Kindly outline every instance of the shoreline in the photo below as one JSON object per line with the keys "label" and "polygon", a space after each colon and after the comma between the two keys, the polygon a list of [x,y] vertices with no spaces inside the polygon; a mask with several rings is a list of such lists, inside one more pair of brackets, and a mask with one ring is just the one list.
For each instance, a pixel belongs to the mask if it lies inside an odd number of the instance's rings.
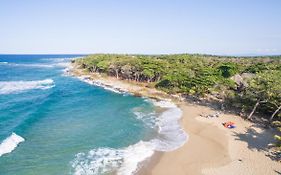
{"label": "shoreline", "polygon": [[150,162],[151,165],[145,170],[140,173],[142,175],[148,174],[151,175],[162,175],[175,174],[179,175],[190,174],[202,174],[201,171],[204,168],[217,168],[227,164],[231,162],[230,154],[229,156],[228,151],[228,141],[225,134],[222,129],[217,128],[217,126],[208,124],[197,119],[197,114],[202,112],[202,109],[206,113],[212,112],[207,108],[209,107],[204,107],[193,104],[188,104],[185,102],[181,102],[179,106],[183,112],[183,115],[180,122],[184,129],[189,135],[189,139],[183,146],[176,150],[171,152],[164,152],[160,155],[156,155],[158,161],[154,161]]}
{"label": "shoreline", "polygon": [[[203,114],[206,115],[212,114],[219,111],[208,106],[204,106],[183,101],[179,96],[173,96],[169,95],[164,92],[151,88],[146,87],[143,83],[135,83],[110,77],[95,73],[87,73],[82,70],[75,67],[75,64],[70,71],[73,76],[84,76],[90,80],[107,86],[108,88],[113,87],[121,91],[129,92],[137,96],[142,96],[154,99],[163,100],[171,99],[183,112],[182,116],[179,122],[182,127],[189,137],[187,142],[181,147],[174,151],[168,152],[156,152],[149,160],[144,162],[144,166],[135,174],[147,174],[156,175],[175,174],[179,175],[190,174],[208,174],[212,175],[217,174],[246,174],[276,174],[276,172],[281,172],[281,167],[279,163],[271,160],[266,156],[266,152],[260,150],[256,151],[249,148],[249,144],[247,139],[243,139],[243,134],[247,134],[247,129],[250,127],[259,132],[267,132],[267,137],[273,134],[267,130],[263,130],[258,126],[253,126],[254,124],[244,120],[239,116],[222,112],[219,118],[206,119],[198,116]],[[233,130],[222,127],[221,123],[229,120],[234,121],[238,127]]]}
{"label": "shoreline", "polygon": [[197,120],[197,115],[203,111],[207,113],[211,112],[208,108],[192,104],[187,104],[184,102],[180,104],[180,108],[183,110],[183,114],[182,118],[181,123],[184,129],[189,135],[189,139],[187,143],[180,148],[172,152],[166,152],[160,157],[159,162],[156,163],[150,171],[150,175],[159,174],[169,174],[174,173],[178,175],[185,174],[201,174],[201,170],[204,168],[216,168],[225,165],[229,163],[231,159],[228,153],[228,141],[226,136],[222,129],[204,122]]}

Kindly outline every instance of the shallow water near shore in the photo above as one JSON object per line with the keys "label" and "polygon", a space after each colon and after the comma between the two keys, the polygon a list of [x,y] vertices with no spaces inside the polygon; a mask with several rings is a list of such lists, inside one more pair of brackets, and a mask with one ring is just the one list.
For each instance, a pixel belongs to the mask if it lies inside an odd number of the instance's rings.
{"label": "shallow water near shore", "polygon": [[[43,174],[110,174],[114,172],[121,174],[132,174],[137,168],[137,164],[151,156],[155,150],[166,151],[172,150],[178,147],[186,141],[186,136],[177,123],[182,111],[170,103],[152,101],[144,98],[135,97],[127,94],[113,92],[108,89],[86,83],[74,77],[68,76],[65,71],[71,59],[80,55],[0,55],[0,157],[0,174],[8,175]],[[166,112],[160,113],[156,111],[157,106],[167,108]],[[171,127],[167,127],[166,122],[172,122]]]}

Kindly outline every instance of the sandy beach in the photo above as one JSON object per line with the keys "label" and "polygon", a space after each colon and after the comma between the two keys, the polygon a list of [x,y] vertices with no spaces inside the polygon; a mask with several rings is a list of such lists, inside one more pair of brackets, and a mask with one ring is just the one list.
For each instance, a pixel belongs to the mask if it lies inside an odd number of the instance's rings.
{"label": "sandy beach", "polygon": [[[281,173],[281,163],[271,160],[267,153],[267,145],[273,142],[273,134],[271,130],[265,130],[260,126],[244,120],[240,116],[215,109],[210,106],[187,102],[177,96],[173,97],[165,93],[152,88],[146,87],[145,84],[131,82],[117,79],[113,77],[109,77],[94,73],[90,74],[78,69],[74,68],[70,72],[76,76],[83,76],[88,78],[89,80],[103,84],[109,87],[111,86],[121,90],[128,91],[136,95],[162,99],[172,99],[183,111],[181,122],[183,128],[189,136],[188,141],[180,148],[171,152],[156,153],[149,162],[149,164],[144,166],[137,174],[166,175],[176,174],[179,175],[201,175],[199,174],[214,175],[226,174],[235,175],[272,175]],[[224,128],[222,122],[232,121],[236,124],[236,128],[232,129]],[[199,116],[204,116],[217,113],[220,112],[219,117],[207,118]]]}
{"label": "sandy beach", "polygon": [[[180,105],[180,106],[184,113],[182,120],[182,124],[185,130],[189,135],[189,140],[184,146],[175,151],[164,153],[152,169],[149,174],[158,175],[166,175],[170,174],[185,175],[196,175],[200,174],[213,175],[222,175],[226,174],[235,175],[273,175],[281,172],[281,167],[280,163],[273,161],[267,156],[266,148],[268,144],[272,142],[272,131],[264,130],[262,128],[244,120],[241,117],[231,114],[222,113],[219,118],[208,118],[199,117],[200,114],[214,114],[216,110],[203,106],[184,103]],[[222,126],[222,123],[228,121],[234,121],[237,127],[234,129],[227,129]]]}

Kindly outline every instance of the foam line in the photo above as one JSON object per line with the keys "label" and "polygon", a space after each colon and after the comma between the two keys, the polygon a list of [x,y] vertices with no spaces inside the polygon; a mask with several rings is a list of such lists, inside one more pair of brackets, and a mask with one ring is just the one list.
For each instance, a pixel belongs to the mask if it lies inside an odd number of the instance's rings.
{"label": "foam line", "polygon": [[[76,175],[81,175],[94,174],[92,175],[107,174],[130,175],[136,173],[140,167],[140,163],[148,159],[152,156],[155,151],[172,151],[180,147],[187,141],[188,137],[178,122],[181,117],[182,113],[181,109],[174,104],[168,101],[157,101],[148,99],[147,101],[152,103],[156,106],[161,107],[167,109],[159,116],[153,116],[158,119],[151,123],[154,123],[158,129],[158,136],[154,138],[149,141],[140,141],[137,143],[128,147],[119,149],[106,148],[102,148],[94,149],[86,153],[78,153],[76,157],[72,163],[73,172],[72,173]],[[151,118],[151,113],[147,114],[148,116],[139,112],[135,112],[137,118],[142,120],[145,122],[152,122],[146,119]]]}
{"label": "foam line", "polygon": [[11,134],[11,135],[4,140],[3,141],[0,145],[0,157],[5,154],[10,153],[17,147],[19,143],[24,142],[25,140],[24,138],[14,133]]}
{"label": "foam line", "polygon": [[54,81],[51,79],[44,79],[46,80],[30,81],[0,81],[0,94],[6,94],[17,93],[28,90],[35,89],[48,89],[54,87]]}

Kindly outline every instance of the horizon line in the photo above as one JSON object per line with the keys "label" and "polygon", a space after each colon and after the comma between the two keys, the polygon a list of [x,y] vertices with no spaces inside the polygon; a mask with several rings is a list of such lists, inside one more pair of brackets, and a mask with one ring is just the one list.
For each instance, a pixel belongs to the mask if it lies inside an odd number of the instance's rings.
{"label": "horizon line", "polygon": [[111,52],[105,53],[107,52],[98,52],[94,53],[0,53],[0,55],[89,55],[104,54],[108,54],[115,55],[113,54],[120,55],[185,55],[183,54],[192,55],[198,55],[213,56],[217,56],[234,57],[272,57],[281,56],[281,53],[275,54],[217,54],[199,53],[189,53],[185,52],[179,53],[159,53],[155,54],[143,53],[117,53]]}

